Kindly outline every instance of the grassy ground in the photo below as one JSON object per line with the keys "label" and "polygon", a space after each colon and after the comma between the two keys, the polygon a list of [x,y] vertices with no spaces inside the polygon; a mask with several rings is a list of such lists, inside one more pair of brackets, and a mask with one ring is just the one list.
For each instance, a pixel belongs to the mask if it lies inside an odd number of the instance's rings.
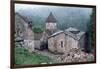
{"label": "grassy ground", "polygon": [[15,50],[15,64],[18,65],[24,65],[37,64],[45,63],[50,64],[48,63],[52,62],[52,60],[46,56],[39,55],[30,53],[29,54],[28,50],[27,50],[24,48],[20,47],[16,47]]}

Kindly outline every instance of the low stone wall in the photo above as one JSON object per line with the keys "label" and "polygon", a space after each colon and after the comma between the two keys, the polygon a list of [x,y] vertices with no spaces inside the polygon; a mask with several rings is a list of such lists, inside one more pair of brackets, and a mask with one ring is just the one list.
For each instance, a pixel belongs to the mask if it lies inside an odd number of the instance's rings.
{"label": "low stone wall", "polygon": [[40,49],[40,40],[34,40],[34,44],[36,49]]}
{"label": "low stone wall", "polygon": [[87,53],[82,51],[78,49],[74,49],[70,50],[67,54],[64,54],[61,58],[61,62],[83,62],[94,61],[94,55],[91,53]]}
{"label": "low stone wall", "polygon": [[30,51],[28,52],[33,52],[34,50],[34,40],[24,40],[24,47],[28,49]]}
{"label": "low stone wall", "polygon": [[69,53],[64,54],[60,55],[62,54],[56,54],[52,53],[47,50],[42,51],[38,50],[35,50],[35,53],[38,54],[42,55],[47,56],[52,59],[57,63],[66,63],[79,62],[83,62],[94,61],[94,55],[91,53],[86,53],[78,49],[73,49],[68,52]]}

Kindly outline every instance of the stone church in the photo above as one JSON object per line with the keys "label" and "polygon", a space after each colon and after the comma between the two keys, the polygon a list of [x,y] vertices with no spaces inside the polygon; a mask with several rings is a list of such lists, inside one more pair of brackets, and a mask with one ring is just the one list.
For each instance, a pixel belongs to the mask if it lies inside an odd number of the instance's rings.
{"label": "stone church", "polygon": [[76,48],[77,49],[84,48],[85,44],[85,32],[79,31],[78,29],[71,27],[67,28],[69,29],[63,30],[58,30],[57,25],[57,21],[53,14],[51,12],[46,21],[46,27],[47,31],[46,32],[48,35],[47,39],[48,45],[48,50],[55,53],[66,53],[70,51],[71,49]]}
{"label": "stone church", "polygon": [[76,49],[84,48],[85,44],[85,32],[78,31],[77,29],[73,28],[69,27],[71,28],[68,28],[68,29],[64,31],[60,30],[51,35],[48,39],[48,49],[53,52],[64,53],[66,53],[70,51],[70,50],[75,48]]}

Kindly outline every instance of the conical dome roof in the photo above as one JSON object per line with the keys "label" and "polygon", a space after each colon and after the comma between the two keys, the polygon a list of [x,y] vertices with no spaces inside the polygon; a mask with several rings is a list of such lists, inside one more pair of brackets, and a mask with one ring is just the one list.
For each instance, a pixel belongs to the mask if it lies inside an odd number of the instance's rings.
{"label": "conical dome roof", "polygon": [[50,23],[48,22],[53,22],[53,23],[57,22],[55,18],[52,13],[50,13],[46,21],[46,22]]}

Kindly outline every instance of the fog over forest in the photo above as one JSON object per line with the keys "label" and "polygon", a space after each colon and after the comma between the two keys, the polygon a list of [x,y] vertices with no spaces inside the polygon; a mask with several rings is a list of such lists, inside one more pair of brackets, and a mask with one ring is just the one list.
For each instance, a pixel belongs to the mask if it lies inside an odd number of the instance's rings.
{"label": "fog over forest", "polygon": [[51,11],[55,17],[57,21],[58,29],[62,29],[63,30],[69,27],[74,27],[78,29],[83,31],[87,31],[87,23],[89,23],[91,12],[92,14],[92,8],[75,7],[69,7],[65,6],[67,7],[60,6],[56,6],[42,5],[34,5],[30,4],[32,5],[26,4],[15,4],[15,12],[17,12],[22,15],[25,16],[26,16],[30,19],[32,20],[33,26],[40,26],[44,27],[46,22],[45,22],[47,18]]}

